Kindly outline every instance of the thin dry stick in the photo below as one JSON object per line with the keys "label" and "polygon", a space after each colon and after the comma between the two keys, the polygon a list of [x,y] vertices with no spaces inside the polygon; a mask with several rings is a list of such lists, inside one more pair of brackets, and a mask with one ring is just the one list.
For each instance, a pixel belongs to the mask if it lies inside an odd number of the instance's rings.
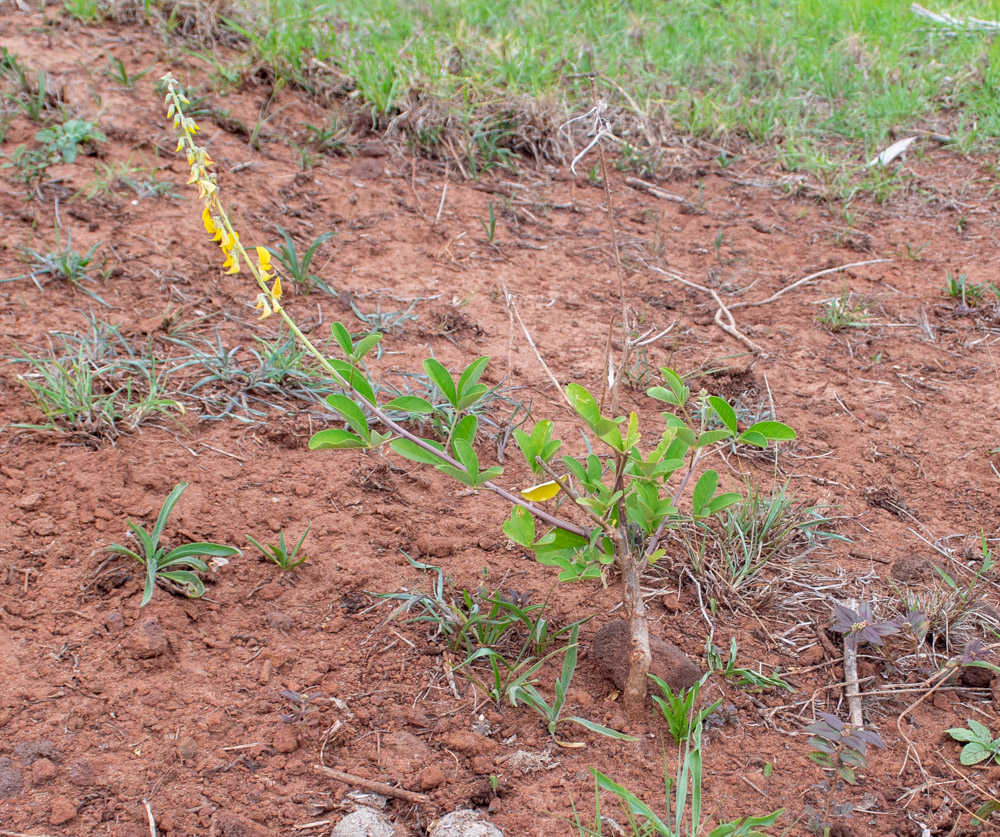
{"label": "thin dry stick", "polygon": [[540,365],[564,400],[572,416],[577,417],[573,407],[558,381],[542,357],[537,347],[521,317],[512,295],[509,291],[504,281],[499,279],[509,309],[517,320]]}
{"label": "thin dry stick", "polygon": [[157,837],[157,832],[155,820],[149,800],[144,799],[143,803],[145,807],[148,819],[150,837]]}
{"label": "thin dry stick", "polygon": [[5,830],[0,830],[0,837],[53,837],[53,835],[41,834],[30,834]]}
{"label": "thin dry stick", "polygon": [[431,799],[427,795],[406,790],[339,771],[320,765],[314,765],[315,771],[338,781],[378,794],[416,804],[426,804]]}
{"label": "thin dry stick", "polygon": [[[849,643],[845,636],[844,647],[844,667],[845,689],[849,710],[849,718],[851,726],[858,730],[864,727],[860,693],[860,685],[858,681],[857,651],[856,646]],[[845,607],[851,610],[857,610],[858,602],[853,599],[849,599],[844,602]]]}
{"label": "thin dry stick", "polygon": [[637,178],[629,176],[625,178],[625,183],[634,188],[642,190],[654,197],[682,204],[686,202],[685,198],[681,196],[662,189],[652,184]]}
{"label": "thin dry stick", "polygon": [[[445,204],[448,188],[448,183],[445,179],[440,203],[434,223],[437,224],[440,220]],[[447,176],[447,169],[446,171],[446,178]]]}
{"label": "thin dry stick", "polygon": [[[753,351],[762,354],[766,354],[763,348],[752,341],[740,332],[737,327],[729,308],[725,305],[716,291],[712,288],[710,292],[713,298],[719,307],[714,319],[715,323],[724,331],[742,342]],[[728,322],[728,324],[721,321],[724,314]]]}
{"label": "thin dry stick", "polygon": [[736,302],[729,306],[730,310],[735,310],[743,308],[763,306],[776,300],[786,293],[810,281],[829,274],[843,271],[852,268],[875,264],[892,262],[892,259],[876,259],[847,264],[832,268],[825,269],[806,276],[785,287],[766,299],[754,302]]}

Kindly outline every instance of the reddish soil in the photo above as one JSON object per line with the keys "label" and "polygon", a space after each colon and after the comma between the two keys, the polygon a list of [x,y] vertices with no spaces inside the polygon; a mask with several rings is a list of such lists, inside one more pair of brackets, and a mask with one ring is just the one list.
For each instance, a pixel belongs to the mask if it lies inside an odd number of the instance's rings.
{"label": "reddish soil", "polygon": [[[662,811],[664,725],[653,709],[641,725],[624,717],[610,683],[583,649],[567,710],[639,735],[638,743],[613,742],[577,730],[585,749],[560,749],[529,709],[494,708],[457,676],[458,700],[445,677],[446,649],[425,625],[390,622],[372,594],[430,587],[399,552],[442,566],[453,587],[531,591],[557,625],[594,615],[580,633],[584,647],[613,616],[617,587],[562,584],[503,537],[504,504],[391,456],[307,451],[310,432],[334,420],[295,397],[265,392],[262,421],[206,420],[192,397],[180,425],[160,418],[110,440],[6,428],[0,441],[0,832],[146,835],[147,801],[161,835],[260,835],[325,833],[350,807],[348,787],[314,771],[318,763],[430,795],[427,804],[388,801],[400,828],[421,835],[436,816],[458,807],[480,807],[508,835],[574,835],[573,810],[593,816],[593,766]],[[914,187],[885,206],[856,202],[853,228],[809,190],[782,189],[781,174],[745,156],[722,169],[711,147],[679,139],[664,155],[659,185],[687,202],[662,201],[611,177],[629,309],[647,327],[674,329],[648,350],[649,367],[728,369],[695,381],[731,398],[772,399],[777,416],[800,436],[775,458],[731,454],[725,481],[738,486],[745,474],[769,491],[777,474],[803,502],[835,506],[839,534],[810,569],[809,589],[788,588],[766,607],[710,614],[719,648],[737,636],[741,665],[780,670],[797,691],[750,694],[714,677],[706,695],[723,700],[729,722],[705,733],[704,806],[716,821],[786,807],[781,824],[792,834],[807,833],[802,810],[821,801],[803,727],[822,709],[846,717],[839,638],[828,633],[831,599],[891,597],[890,579],[915,590],[936,585],[933,563],[967,581],[970,575],[929,545],[936,542],[962,559],[977,533],[998,536],[998,475],[989,452],[1000,444],[997,308],[966,310],[943,294],[946,272],[986,283],[997,277],[996,193],[983,162],[936,150],[907,163]],[[232,124],[200,119],[245,242],[276,243],[278,223],[307,245],[320,232],[337,231],[316,259],[317,272],[365,312],[399,310],[416,297],[415,318],[386,336],[378,373],[417,369],[429,352],[454,369],[485,353],[495,358],[486,379],[579,438],[520,329],[513,329],[499,284],[505,280],[541,353],[559,380],[600,388],[610,320],[621,310],[603,190],[563,168],[538,167],[461,183],[435,161],[412,158],[370,136],[355,137],[356,157],[323,157],[304,173],[282,137],[302,140],[302,122],[322,123],[322,106],[285,89],[275,97],[260,152]],[[51,73],[70,114],[97,118],[109,141],[96,152],[108,163],[140,154],[163,168],[180,198],[120,195],[85,201],[96,159],[83,153],[32,200],[6,170],[0,277],[22,274],[21,247],[52,247],[55,204],[81,252],[99,241],[112,275],[92,288],[111,308],[56,280],[0,283],[0,328],[8,356],[44,352],[52,332],[85,331],[87,312],[113,322],[167,363],[181,353],[161,329],[168,305],[199,321],[188,336],[220,341],[248,369],[255,338],[277,337],[278,320],[255,321],[250,280],[221,274],[218,249],[207,239],[153,81],[169,68],[187,84],[208,83],[203,66],[139,27],[89,28],[6,9],[0,19],[2,42],[29,66]],[[897,730],[897,717],[924,693],[925,673],[892,671],[864,645],[860,670],[866,720],[887,742],[840,797],[859,809],[833,832],[858,836],[972,834],[968,813],[999,789],[1000,767],[963,768],[945,730],[973,717],[1000,733],[993,691],[951,682],[920,703],[902,724],[915,753]],[[244,554],[210,577],[204,600],[187,600],[160,589],[141,611],[141,568],[103,550],[126,537],[128,518],[151,527],[164,497],[181,480],[190,484],[166,530],[166,541],[209,540],[244,546]],[[708,627],[678,552],[649,584],[654,631],[703,667]],[[822,276],[761,307],[733,308],[740,331],[765,351],[756,357],[712,321],[718,307],[711,296],[671,280],[656,267],[716,290],[726,304],[762,300],[801,277],[834,266],[882,258],[887,261]],[[320,291],[307,297],[288,290],[287,308],[321,339],[335,318],[362,329],[347,307]],[[258,558],[245,537],[297,536],[309,521],[308,562],[287,575]],[[817,323],[818,304],[846,288],[870,302],[870,326],[832,333]],[[0,365],[0,409],[6,422],[38,422],[42,418],[18,379],[23,364]],[[209,97],[251,127],[269,87]],[[322,693],[306,723],[287,723],[283,689]],[[621,395],[651,434],[661,419],[643,384]],[[127,91],[101,73],[108,53],[149,74]],[[532,480],[509,444],[502,484],[520,488]],[[18,115],[1,148],[31,142],[37,127]],[[492,245],[480,225],[491,201],[499,213]],[[996,603],[992,576],[976,594]],[[499,445],[492,441],[480,457],[494,465]],[[540,679],[547,695],[557,671],[553,664]],[[523,751],[540,769],[522,773]]]}

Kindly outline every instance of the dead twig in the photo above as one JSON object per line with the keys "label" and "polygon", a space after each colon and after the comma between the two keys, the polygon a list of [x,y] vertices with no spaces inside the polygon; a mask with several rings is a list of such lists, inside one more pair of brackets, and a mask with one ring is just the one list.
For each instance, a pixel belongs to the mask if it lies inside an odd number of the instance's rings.
{"label": "dead twig", "polygon": [[[847,697],[849,712],[849,718],[851,726],[856,729],[862,729],[864,725],[861,699],[860,694],[860,685],[858,681],[857,647],[848,642],[845,636],[844,647],[844,670],[845,690]],[[849,599],[844,602],[844,607],[856,612],[859,603],[853,599]]]}
{"label": "dead twig", "polygon": [[654,197],[673,202],[682,204],[686,202],[685,198],[681,196],[667,191],[647,182],[637,178],[629,176],[625,178],[625,183],[632,187],[646,192]]}
{"label": "dead twig", "polygon": [[320,765],[314,765],[315,771],[343,783],[385,796],[416,804],[427,804],[430,800],[429,796],[399,788],[383,783],[374,781],[339,771]]}
{"label": "dead twig", "polygon": [[[716,303],[719,307],[714,319],[715,323],[724,331],[739,340],[754,352],[760,354],[765,355],[766,353],[762,347],[755,343],[740,332],[737,327],[734,319],[729,309],[715,290],[711,288],[711,294]],[[728,321],[728,323],[721,321],[724,315]]]}

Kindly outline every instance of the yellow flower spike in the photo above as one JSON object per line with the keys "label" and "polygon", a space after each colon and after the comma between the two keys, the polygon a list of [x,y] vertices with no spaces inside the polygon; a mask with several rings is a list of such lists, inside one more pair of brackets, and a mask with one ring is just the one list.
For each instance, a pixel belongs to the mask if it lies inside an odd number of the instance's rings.
{"label": "yellow flower spike", "polygon": [[258,256],[259,264],[261,271],[266,272],[271,270],[270,253],[267,249],[261,246],[256,246],[256,251]]}
{"label": "yellow flower spike", "polygon": [[256,296],[256,303],[255,310],[263,310],[263,313],[257,318],[262,319],[269,317],[273,312],[265,294],[261,293]]}

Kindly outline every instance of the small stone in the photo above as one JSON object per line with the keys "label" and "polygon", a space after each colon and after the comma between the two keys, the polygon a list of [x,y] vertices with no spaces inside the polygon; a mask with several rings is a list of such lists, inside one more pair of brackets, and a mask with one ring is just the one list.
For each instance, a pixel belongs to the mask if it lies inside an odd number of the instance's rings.
{"label": "small stone", "polygon": [[41,495],[37,493],[32,493],[18,498],[15,502],[15,506],[21,510],[30,511],[35,509],[41,504]]}
{"label": "small stone", "polygon": [[54,519],[47,515],[38,515],[31,523],[29,528],[33,534],[43,537],[53,535],[56,531],[56,525]]}
{"label": "small stone", "polygon": [[329,633],[334,634],[338,633],[346,627],[347,623],[346,618],[337,615],[328,621],[326,629]]}
{"label": "small stone", "polygon": [[118,633],[125,628],[125,620],[123,616],[119,611],[115,610],[108,613],[104,618],[104,624],[106,629],[113,635]]}
{"label": "small stone", "polygon": [[96,784],[96,772],[93,764],[88,758],[83,758],[73,764],[69,770],[69,781],[73,784],[80,787],[90,787]]}
{"label": "small stone", "polygon": [[285,613],[277,611],[272,611],[267,614],[266,620],[269,626],[284,633],[290,632],[294,624],[292,617]]}
{"label": "small stone", "polygon": [[0,799],[5,799],[15,797],[23,788],[24,784],[22,771],[13,767],[10,758],[4,756],[0,756]]}
{"label": "small stone", "polygon": [[446,747],[453,750],[471,755],[491,755],[499,751],[499,745],[491,739],[474,732],[458,730],[450,732],[443,736],[442,740]]}
{"label": "small stone", "polygon": [[262,586],[258,591],[257,596],[264,601],[270,601],[279,598],[283,593],[283,588],[278,582],[272,582]]}
{"label": "small stone", "polygon": [[55,778],[57,772],[56,767],[52,761],[46,758],[40,758],[31,765],[32,781],[35,784],[40,784]]}
{"label": "small stone", "polygon": [[151,659],[163,655],[168,649],[168,641],[165,633],[158,620],[154,616],[140,620],[131,630],[125,640],[125,647],[134,659]]}
{"label": "small stone", "polygon": [[343,818],[334,828],[329,837],[393,837],[394,829],[391,823],[385,815],[369,807],[362,807]]}
{"label": "small stone", "polygon": [[503,837],[503,833],[494,825],[486,820],[482,820],[476,811],[468,810],[458,810],[444,816],[432,825],[428,833],[432,837]]}
{"label": "small stone", "polygon": [[195,739],[191,736],[185,736],[178,740],[176,749],[179,756],[183,761],[188,761],[194,759],[198,752],[198,745]]}
{"label": "small stone", "polygon": [[431,766],[422,770],[418,776],[417,785],[421,791],[430,791],[442,785],[445,781],[445,777],[443,772],[439,767]]}
{"label": "small stone", "polygon": [[220,811],[216,816],[216,832],[219,837],[274,837],[274,832],[256,823],[252,820],[229,811]]}
{"label": "small stone", "polygon": [[63,796],[57,796],[52,799],[50,817],[48,822],[52,825],[60,825],[68,822],[76,817],[77,811],[76,805],[67,797]]}
{"label": "small stone", "polygon": [[280,753],[290,753],[297,749],[298,745],[297,735],[290,725],[283,725],[277,729],[272,740],[273,747]]}
{"label": "small stone", "polygon": [[[631,638],[628,623],[622,620],[617,620],[602,627],[595,636],[592,646],[593,655],[603,670],[618,689],[624,689],[628,674],[631,648]],[[664,680],[675,691],[692,686],[701,676],[700,668],[690,661],[681,649],[651,634],[649,638],[652,657],[650,672]]]}

